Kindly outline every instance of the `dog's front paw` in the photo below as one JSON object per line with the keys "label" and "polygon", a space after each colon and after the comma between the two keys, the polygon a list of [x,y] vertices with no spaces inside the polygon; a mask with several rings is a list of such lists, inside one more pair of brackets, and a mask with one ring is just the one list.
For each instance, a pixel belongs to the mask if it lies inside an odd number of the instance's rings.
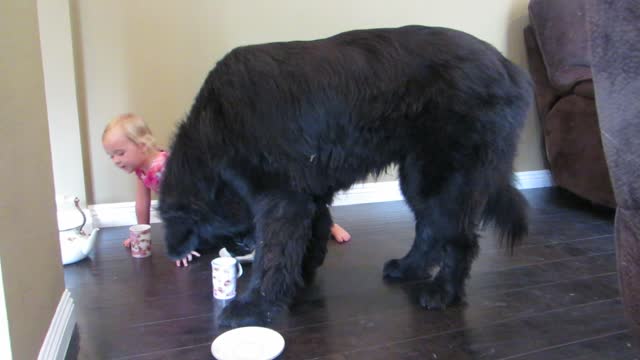
{"label": "dog's front paw", "polygon": [[385,263],[383,270],[383,277],[388,280],[400,280],[404,279],[404,273],[399,259],[393,259]]}
{"label": "dog's front paw", "polygon": [[251,325],[263,326],[271,323],[274,317],[280,310],[278,307],[269,305],[260,297],[247,300],[241,299],[235,300],[228,304],[222,311],[218,319],[218,323],[221,327],[228,328],[234,328],[244,326],[253,326]]}
{"label": "dog's front paw", "polygon": [[428,278],[428,274],[426,274],[421,271],[416,270],[415,266],[405,259],[391,259],[384,265],[383,274],[384,279],[393,281],[416,280],[422,280]]}
{"label": "dog's front paw", "polygon": [[442,310],[450,306],[458,304],[462,301],[461,295],[451,287],[444,285],[440,280],[423,284],[419,294],[418,303],[424,308],[430,310]]}
{"label": "dog's front paw", "polygon": [[427,280],[434,279],[440,270],[440,265],[430,265],[422,263],[416,263],[411,261],[406,258],[401,259],[394,259],[390,260],[384,265],[383,274],[384,279],[394,281],[417,280]]}
{"label": "dog's front paw", "polygon": [[221,313],[218,319],[218,323],[221,327],[230,328],[257,325],[264,325],[266,324],[264,316],[256,309],[246,303],[238,301],[232,301]]}

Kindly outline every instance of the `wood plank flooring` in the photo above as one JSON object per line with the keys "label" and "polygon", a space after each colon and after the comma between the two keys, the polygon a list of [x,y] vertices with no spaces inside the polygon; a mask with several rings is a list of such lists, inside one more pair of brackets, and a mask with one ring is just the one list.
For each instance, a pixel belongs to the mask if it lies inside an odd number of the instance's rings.
{"label": "wood plank flooring", "polygon": [[[331,241],[327,258],[312,286],[300,293],[290,312],[270,325],[284,336],[287,345],[280,359],[517,359],[521,360],[590,359],[640,359],[624,318],[617,281],[613,233],[613,212],[592,206],[558,189],[544,188],[523,191],[531,206],[529,238],[511,256],[497,244],[491,230],[482,233],[480,253],[467,284],[467,304],[442,311],[424,311],[415,302],[415,295],[422,283],[387,284],[382,279],[382,265],[388,259],[403,256],[413,242],[413,216],[403,202],[394,202],[336,207],[332,209],[334,219],[352,234],[352,241],[343,245]],[[217,327],[216,316],[225,304],[212,299],[209,262],[216,254],[207,254],[187,268],[178,268],[165,257],[162,225],[153,225],[153,256],[135,260],[120,243],[127,233],[126,227],[104,229],[100,231],[96,250],[91,259],[65,267],[65,279],[77,306],[78,321],[66,359],[211,359],[210,342],[223,331]],[[247,266],[238,286],[241,292],[246,285],[251,269]]]}

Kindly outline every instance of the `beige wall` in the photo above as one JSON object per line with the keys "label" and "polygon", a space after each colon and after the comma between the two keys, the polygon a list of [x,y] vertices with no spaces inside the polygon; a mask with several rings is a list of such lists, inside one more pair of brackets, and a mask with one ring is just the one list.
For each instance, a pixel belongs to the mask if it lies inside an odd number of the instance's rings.
{"label": "beige wall", "polygon": [[0,304],[5,306],[12,354],[14,359],[32,359],[36,358],[64,289],[64,282],[56,227],[54,197],[42,68],[38,32],[38,23],[35,0],[0,1],[0,57],[0,189],[0,228],[2,232],[0,239],[0,263],[4,296]]}
{"label": "beige wall", "polygon": [[79,197],[82,204],[86,204],[86,195],[80,123],[78,113],[78,109],[74,61],[73,55],[69,0],[37,0],[42,58],[45,83],[45,88],[55,188],[57,194],[75,195]]}
{"label": "beige wall", "polygon": [[[241,45],[275,41],[317,39],[355,28],[389,27],[413,24],[453,27],[470,33],[491,43],[517,63],[524,64],[523,28],[527,21],[527,0],[494,0],[490,1],[462,0],[437,1],[433,0],[340,0],[306,1],[287,0],[255,1],[222,0],[158,1],[99,0],[91,1],[72,0],[72,19],[75,31],[78,74],[80,82],[81,118],[87,122],[90,182],[89,191],[96,203],[132,201],[134,197],[134,179],[120,171],[110,164],[101,147],[100,138],[103,127],[110,118],[119,112],[132,111],[145,117],[161,142],[166,145],[177,120],[186,113],[205,76],[214,63],[232,48]],[[516,165],[516,171],[537,170],[544,168],[541,157],[540,130],[532,116],[527,124]]]}

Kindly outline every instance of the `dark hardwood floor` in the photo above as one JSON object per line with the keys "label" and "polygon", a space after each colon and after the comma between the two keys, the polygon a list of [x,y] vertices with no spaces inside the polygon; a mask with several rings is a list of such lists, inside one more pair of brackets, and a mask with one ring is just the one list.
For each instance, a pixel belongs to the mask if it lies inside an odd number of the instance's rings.
{"label": "dark hardwood floor", "polygon": [[[388,259],[404,255],[413,240],[413,217],[403,202],[394,202],[337,207],[332,208],[335,220],[353,234],[353,239],[346,246],[330,241],[328,256],[313,285],[302,292],[289,313],[271,325],[285,337],[286,346],[281,359],[517,359],[521,360],[590,359],[639,359],[639,355],[624,319],[616,274],[612,212],[593,207],[559,190],[547,188],[523,191],[531,205],[529,238],[511,256],[498,247],[490,231],[483,233],[480,253],[467,284],[467,304],[442,311],[425,311],[413,302],[413,295],[421,283],[387,284],[382,279],[382,265]],[[75,300],[78,320],[66,359],[209,359],[211,342],[221,332],[216,326],[216,315],[223,306],[212,298],[209,262],[215,254],[207,254],[187,268],[177,268],[164,254],[162,225],[153,225],[154,253],[149,259],[135,259],[120,245],[127,232],[126,227],[102,229],[93,259],[65,267],[66,284]],[[240,292],[246,285],[250,274],[246,273],[239,281]]]}

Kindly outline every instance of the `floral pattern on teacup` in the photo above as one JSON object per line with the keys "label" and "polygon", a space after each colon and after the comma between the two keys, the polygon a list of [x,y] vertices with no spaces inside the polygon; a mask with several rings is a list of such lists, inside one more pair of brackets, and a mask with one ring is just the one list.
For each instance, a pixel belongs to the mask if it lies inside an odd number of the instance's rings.
{"label": "floral pattern on teacup", "polygon": [[147,257],[151,255],[151,241],[150,234],[151,232],[150,229],[139,232],[130,232],[131,246],[131,250],[132,256],[138,258],[142,258]]}
{"label": "floral pattern on teacup", "polygon": [[230,299],[236,296],[236,273],[235,269],[221,268],[216,266],[212,266],[212,274],[213,294],[215,298],[220,299]]}

